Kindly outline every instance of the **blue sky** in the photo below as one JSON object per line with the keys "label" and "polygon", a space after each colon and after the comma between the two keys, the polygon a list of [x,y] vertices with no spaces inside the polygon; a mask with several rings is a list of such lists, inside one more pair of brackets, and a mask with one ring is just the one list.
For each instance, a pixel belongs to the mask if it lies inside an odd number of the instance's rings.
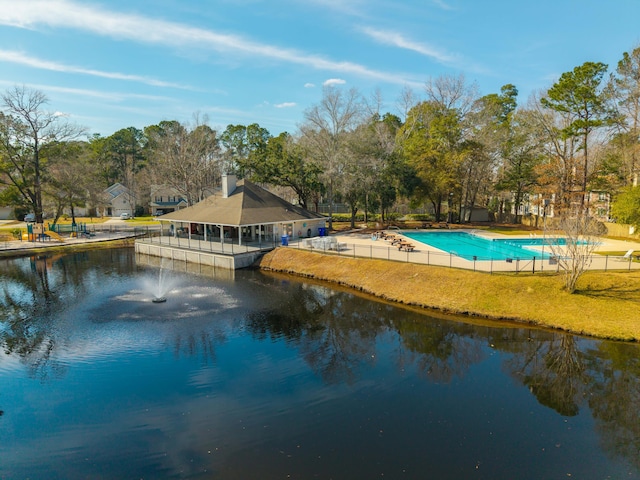
{"label": "blue sky", "polygon": [[140,128],[166,120],[191,121],[195,112],[208,117],[210,126],[223,130],[228,124],[258,123],[275,135],[283,131],[295,132],[304,117],[304,111],[321,100],[323,85],[331,84],[338,88],[355,88],[368,97],[378,88],[385,102],[384,110],[398,114],[398,98],[405,87],[413,89],[418,97],[424,96],[424,84],[432,77],[463,74],[469,83],[476,83],[481,95],[498,92],[502,85],[513,82],[520,92],[519,102],[524,105],[531,92],[550,87],[559,75],[587,61],[605,62],[612,71],[622,55],[640,44],[640,0],[359,0],[0,0],[0,91],[20,84],[43,91],[50,99],[49,109],[66,114],[72,122],[85,126],[89,132],[107,136],[128,125]]}

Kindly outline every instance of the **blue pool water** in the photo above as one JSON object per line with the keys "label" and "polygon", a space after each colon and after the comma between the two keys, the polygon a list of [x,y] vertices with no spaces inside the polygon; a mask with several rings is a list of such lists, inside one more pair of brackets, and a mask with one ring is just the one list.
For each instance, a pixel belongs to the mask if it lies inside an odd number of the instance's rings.
{"label": "blue pool water", "polygon": [[[549,258],[549,254],[529,247],[541,247],[548,244],[549,239],[540,238],[496,239],[487,239],[465,232],[417,232],[405,231],[405,236],[417,241],[469,260],[489,260],[501,260],[514,259],[527,260],[545,258]],[[557,239],[553,241],[561,242],[565,239]]]}

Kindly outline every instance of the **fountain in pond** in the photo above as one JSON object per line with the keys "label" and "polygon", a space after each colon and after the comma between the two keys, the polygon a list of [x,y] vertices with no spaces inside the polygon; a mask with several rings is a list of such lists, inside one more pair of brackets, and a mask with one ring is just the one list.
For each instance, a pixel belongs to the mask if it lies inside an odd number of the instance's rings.
{"label": "fountain in pond", "polygon": [[157,280],[148,278],[144,280],[146,288],[151,294],[153,303],[163,303],[167,301],[167,294],[175,287],[175,280],[171,275],[169,269],[162,268],[164,259],[162,259],[159,269]]}

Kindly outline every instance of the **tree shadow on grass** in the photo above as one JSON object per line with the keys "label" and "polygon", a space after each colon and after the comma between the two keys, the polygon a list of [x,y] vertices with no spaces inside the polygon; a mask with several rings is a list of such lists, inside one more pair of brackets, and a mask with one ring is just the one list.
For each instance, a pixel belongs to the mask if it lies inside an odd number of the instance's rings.
{"label": "tree shadow on grass", "polygon": [[576,289],[575,294],[597,299],[610,299],[630,301],[640,303],[640,285],[636,286],[628,285],[617,285],[619,286],[595,287],[589,287],[582,289]]}

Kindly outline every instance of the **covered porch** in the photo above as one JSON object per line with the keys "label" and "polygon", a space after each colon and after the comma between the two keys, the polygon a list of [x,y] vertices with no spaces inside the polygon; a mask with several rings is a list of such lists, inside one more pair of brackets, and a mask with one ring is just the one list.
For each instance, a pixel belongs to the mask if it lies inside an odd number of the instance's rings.
{"label": "covered porch", "polygon": [[[195,242],[203,242],[206,249],[215,248],[219,250],[228,250],[234,246],[240,247],[247,246],[256,246],[286,244],[287,241],[326,235],[325,220],[313,220],[265,223],[239,226],[214,223],[187,222],[161,219],[161,232],[160,237],[166,237],[168,242],[185,243],[196,245],[203,245]],[[218,244],[217,246],[209,245],[207,244]]]}
{"label": "covered porch", "polygon": [[326,235],[326,217],[291,204],[251,182],[244,180],[237,182],[234,175],[224,175],[221,191],[190,207],[164,215],[158,218],[162,226],[160,235],[144,241],[165,248],[164,255],[171,249],[171,255],[177,253],[175,249],[182,249],[186,252],[205,252],[212,255],[225,255],[234,256],[270,250],[279,245],[288,245],[289,241]]}

